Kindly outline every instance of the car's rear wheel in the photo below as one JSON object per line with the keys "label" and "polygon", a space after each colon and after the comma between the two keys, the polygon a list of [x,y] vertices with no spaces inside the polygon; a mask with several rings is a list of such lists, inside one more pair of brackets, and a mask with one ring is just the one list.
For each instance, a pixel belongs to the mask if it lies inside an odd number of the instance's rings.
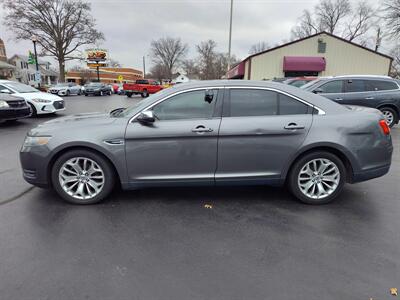
{"label": "car's rear wheel", "polygon": [[148,91],[147,90],[143,90],[142,94],[141,94],[143,98],[145,98],[149,96]]}
{"label": "car's rear wheel", "polygon": [[389,107],[384,107],[380,109],[385,118],[386,122],[389,127],[393,127],[396,123],[398,121],[398,117],[397,112],[393,109]]}
{"label": "car's rear wheel", "polygon": [[342,161],[335,155],[331,153],[322,151],[318,151],[307,154],[296,161],[291,169],[288,180],[290,189],[294,196],[304,203],[309,204],[325,204],[330,202],[338,196],[342,189],[345,182],[346,174],[346,170]]}
{"label": "car's rear wheel", "polygon": [[87,150],[72,150],[60,156],[55,163],[52,169],[52,184],[57,193],[65,200],[74,204],[93,204],[99,202],[109,195],[113,188],[115,175],[109,162],[100,155]]}

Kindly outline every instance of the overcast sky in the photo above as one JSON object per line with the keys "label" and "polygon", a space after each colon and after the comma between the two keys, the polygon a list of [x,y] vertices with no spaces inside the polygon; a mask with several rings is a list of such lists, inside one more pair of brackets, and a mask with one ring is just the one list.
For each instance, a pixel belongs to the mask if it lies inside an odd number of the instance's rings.
{"label": "overcast sky", "polygon": [[[106,40],[98,46],[109,50],[110,57],[120,62],[124,66],[142,69],[142,55],[148,55],[151,40],[166,36],[179,37],[188,44],[190,49],[189,56],[195,56],[195,45],[204,40],[212,39],[217,42],[218,50],[227,52],[228,46],[229,14],[230,0],[91,0],[93,15],[97,21],[97,28],[105,34]],[[232,53],[241,59],[246,57],[252,44],[262,41],[274,46],[290,39],[290,31],[304,8],[312,9],[319,0],[234,0],[232,48]],[[31,47],[31,42],[23,42],[15,43],[12,39],[12,33],[6,30],[3,25],[0,25],[0,37],[5,40],[8,57],[15,53],[26,54]],[[4,14],[3,8],[0,8],[0,20]],[[150,57],[145,60],[150,64]]]}

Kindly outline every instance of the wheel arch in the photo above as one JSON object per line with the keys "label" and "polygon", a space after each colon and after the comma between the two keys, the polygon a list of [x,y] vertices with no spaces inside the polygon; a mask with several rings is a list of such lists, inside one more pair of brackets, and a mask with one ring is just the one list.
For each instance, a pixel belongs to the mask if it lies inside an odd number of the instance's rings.
{"label": "wheel arch", "polygon": [[70,151],[77,150],[87,150],[92,152],[95,153],[103,158],[109,163],[112,168],[115,175],[117,176],[116,181],[117,183],[121,184],[121,179],[122,175],[116,166],[116,164],[110,156],[110,155],[94,146],[90,145],[69,145],[67,146],[62,148],[55,151],[53,155],[51,157],[47,166],[46,175],[49,185],[52,185],[51,175],[52,169],[57,159],[62,155]]}
{"label": "wheel arch", "polygon": [[355,163],[354,158],[350,158],[350,154],[346,153],[339,145],[334,145],[331,144],[327,145],[313,145],[303,149],[295,155],[288,165],[285,169],[284,174],[285,182],[295,162],[304,156],[310,153],[318,151],[322,151],[334,154],[342,161],[346,169],[346,182],[352,182],[354,173],[354,165]]}
{"label": "wheel arch", "polygon": [[400,111],[398,107],[396,105],[389,103],[385,103],[381,104],[376,108],[380,110],[381,109],[386,107],[389,108],[394,109],[397,114],[397,119],[399,119],[400,115]]}

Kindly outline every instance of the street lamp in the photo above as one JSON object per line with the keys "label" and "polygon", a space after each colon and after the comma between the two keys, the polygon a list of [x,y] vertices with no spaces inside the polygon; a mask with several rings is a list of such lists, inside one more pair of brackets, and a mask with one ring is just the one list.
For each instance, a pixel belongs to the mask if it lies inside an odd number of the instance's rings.
{"label": "street lamp", "polygon": [[[36,45],[37,41],[38,40],[36,35],[33,35],[31,38],[32,41],[34,46],[34,52],[35,60],[36,70],[37,74],[41,74],[39,72],[39,67],[37,53]],[[40,88],[40,80],[38,83],[38,87]],[[36,74],[35,77],[37,76]]]}
{"label": "street lamp", "polygon": [[233,0],[231,0],[230,11],[230,21],[229,34],[229,38],[228,55],[228,71],[230,70],[231,52],[231,48],[232,30],[232,23],[233,5]]}

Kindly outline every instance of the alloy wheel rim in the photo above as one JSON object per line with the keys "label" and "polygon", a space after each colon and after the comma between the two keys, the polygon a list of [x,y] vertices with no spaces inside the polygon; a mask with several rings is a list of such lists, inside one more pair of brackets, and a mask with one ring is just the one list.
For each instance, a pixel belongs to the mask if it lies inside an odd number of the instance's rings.
{"label": "alloy wheel rim", "polygon": [[394,119],[394,116],[392,112],[385,110],[382,112],[386,121],[387,125],[391,125]]}
{"label": "alloy wheel rim", "polygon": [[105,177],[102,168],[92,159],[84,157],[74,157],[65,162],[60,169],[59,174],[59,181],[62,188],[67,194],[76,199],[83,200],[88,200],[93,198],[101,192],[105,183]]}
{"label": "alloy wheel rim", "polygon": [[333,193],[337,188],[339,184],[340,180],[340,173],[339,169],[335,163],[328,159],[322,158],[314,159],[306,163],[300,170],[298,177],[298,185],[301,192],[306,196],[313,199],[322,199],[327,197]]}

